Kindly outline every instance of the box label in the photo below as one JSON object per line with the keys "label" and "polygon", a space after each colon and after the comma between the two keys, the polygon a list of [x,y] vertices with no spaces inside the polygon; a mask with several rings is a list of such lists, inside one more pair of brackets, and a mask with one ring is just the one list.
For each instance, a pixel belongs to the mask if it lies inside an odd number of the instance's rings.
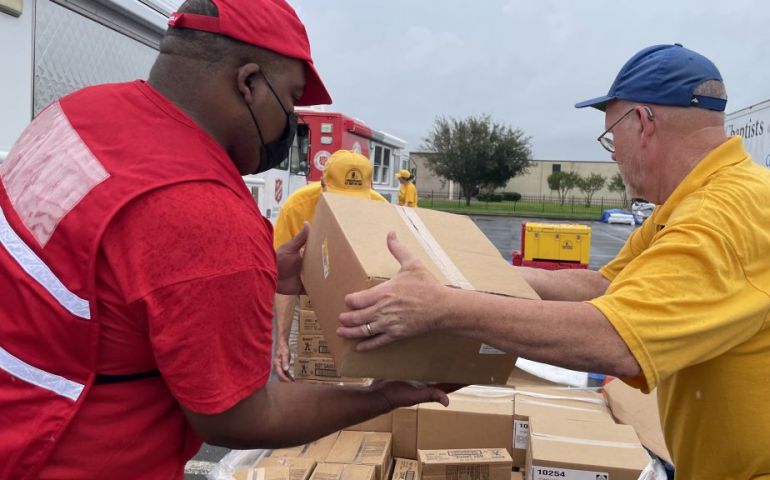
{"label": "box label", "polygon": [[609,480],[609,474],[606,472],[586,471],[580,470],[566,469],[555,467],[548,467],[532,466],[530,478],[532,480]]}
{"label": "box label", "polygon": [[529,435],[529,424],[528,420],[514,420],[514,440],[513,447],[516,449],[527,449],[528,445]]}
{"label": "box label", "polygon": [[483,355],[504,355],[507,353],[503,351],[491,346],[484,343],[482,343],[481,346],[479,353]]}
{"label": "box label", "polygon": [[490,469],[489,465],[467,465],[463,466],[457,465],[448,465],[445,470],[446,474],[446,480],[489,480],[490,476]]}
{"label": "box label", "polygon": [[387,444],[385,440],[373,440],[365,439],[361,446],[353,463],[360,463],[367,464],[372,461],[379,461],[386,449]]}

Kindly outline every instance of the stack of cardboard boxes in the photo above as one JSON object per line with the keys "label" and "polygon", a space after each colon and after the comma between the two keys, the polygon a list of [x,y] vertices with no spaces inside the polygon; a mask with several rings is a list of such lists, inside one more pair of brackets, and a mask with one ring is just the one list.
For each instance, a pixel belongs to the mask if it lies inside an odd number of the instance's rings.
{"label": "stack of cardboard boxes", "polygon": [[573,480],[596,479],[637,480],[651,461],[632,426],[616,424],[602,396],[593,391],[560,387],[529,386],[516,388],[472,386],[450,394],[450,407],[431,404],[399,409],[303,446],[273,451],[270,456],[251,467],[237,471],[238,479],[273,480],[510,480]]}

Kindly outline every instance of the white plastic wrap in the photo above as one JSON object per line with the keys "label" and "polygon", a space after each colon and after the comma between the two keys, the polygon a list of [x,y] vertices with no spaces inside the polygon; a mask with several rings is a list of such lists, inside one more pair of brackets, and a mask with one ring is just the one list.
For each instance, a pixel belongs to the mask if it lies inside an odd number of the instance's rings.
{"label": "white plastic wrap", "polygon": [[207,475],[207,480],[233,480],[233,474],[236,469],[241,468],[247,468],[252,466],[260,459],[268,456],[271,450],[258,449],[260,450],[233,450],[226,454],[214,467]]}
{"label": "white plastic wrap", "polygon": [[638,480],[667,480],[667,474],[663,465],[659,459],[655,458],[651,458],[648,464],[639,476]]}

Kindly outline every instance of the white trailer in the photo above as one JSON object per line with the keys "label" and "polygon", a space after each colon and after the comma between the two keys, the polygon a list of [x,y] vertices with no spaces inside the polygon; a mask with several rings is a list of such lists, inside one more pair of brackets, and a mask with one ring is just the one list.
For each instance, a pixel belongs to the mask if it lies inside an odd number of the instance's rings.
{"label": "white trailer", "polygon": [[[23,130],[35,116],[52,101],[88,85],[146,79],[158,52],[159,44],[170,16],[184,0],[0,0],[0,163],[5,159],[10,149]],[[259,175],[249,175],[244,178],[263,214],[273,221],[290,191],[290,161],[285,161],[281,166]],[[297,156],[302,146],[295,142],[291,157]],[[296,176],[299,180],[293,189],[306,183],[305,176]]]}
{"label": "white trailer", "polygon": [[0,162],[5,158],[10,148],[31,119],[53,100],[85,86],[99,83],[128,81],[138,78],[146,78],[157,53],[159,42],[170,14],[181,1],[152,0],[0,0],[7,7],[0,10],[0,122]]}
{"label": "white trailer", "polygon": [[725,131],[729,135],[739,135],[743,137],[745,146],[747,150],[751,155],[754,161],[766,167],[770,168],[770,100],[762,102],[726,115]]}

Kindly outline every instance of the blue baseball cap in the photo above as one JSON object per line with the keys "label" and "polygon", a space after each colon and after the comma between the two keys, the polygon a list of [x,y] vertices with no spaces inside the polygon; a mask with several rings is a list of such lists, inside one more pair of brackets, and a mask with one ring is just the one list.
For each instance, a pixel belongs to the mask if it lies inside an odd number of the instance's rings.
{"label": "blue baseball cap", "polygon": [[678,44],[671,45],[657,45],[645,48],[634,55],[621,69],[606,95],[574,104],[576,108],[592,107],[604,111],[608,102],[618,100],[661,105],[703,108],[716,111],[725,111],[727,101],[724,99],[694,94],[695,89],[704,82],[714,80],[722,82],[721,74],[715,65],[707,58]]}

